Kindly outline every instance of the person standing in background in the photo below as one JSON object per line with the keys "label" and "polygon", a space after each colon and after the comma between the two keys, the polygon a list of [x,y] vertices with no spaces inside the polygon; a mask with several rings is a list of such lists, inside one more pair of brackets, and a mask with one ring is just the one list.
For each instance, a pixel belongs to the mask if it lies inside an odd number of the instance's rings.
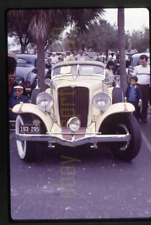
{"label": "person standing in background", "polygon": [[73,50],[71,57],[70,56],[71,61],[77,60],[76,52],[74,51]]}
{"label": "person standing in background", "polygon": [[114,70],[114,62],[112,61],[108,61],[107,66],[106,64],[105,77],[109,78],[112,83],[114,79],[113,68]]}
{"label": "person standing in background", "polygon": [[138,80],[138,85],[140,88],[142,92],[142,109],[140,115],[140,119],[141,119],[143,123],[147,123],[147,116],[148,104],[150,95],[149,91],[150,79],[150,65],[148,63],[148,56],[144,54],[140,56],[140,65],[139,65],[135,67],[133,72],[133,76],[137,76]]}
{"label": "person standing in background", "polygon": [[14,94],[9,100],[9,119],[12,120],[16,120],[17,114],[16,114],[12,112],[12,108],[17,104],[22,103],[29,103],[29,101],[27,96],[23,95],[23,89],[24,89],[22,85],[18,85],[14,86]]}
{"label": "person standing in background", "polygon": [[77,56],[77,60],[83,60],[81,61],[85,60],[85,56],[83,50],[80,50],[79,54]]}
{"label": "person standing in background", "polygon": [[55,52],[53,52],[51,58],[50,56],[51,63],[51,67],[52,67],[57,63],[59,62],[58,58]]}
{"label": "person standing in background", "polygon": [[107,61],[112,61],[113,59],[112,55],[113,54],[109,53]]}
{"label": "person standing in background", "polygon": [[133,114],[139,122],[140,109],[142,102],[142,93],[140,89],[137,85],[138,78],[136,76],[132,76],[130,79],[130,86],[129,84],[126,90],[124,101],[127,102],[128,102],[134,105],[135,109],[135,112],[134,110]]}
{"label": "person standing in background", "polygon": [[70,51],[68,51],[64,56],[64,61],[71,61]]}

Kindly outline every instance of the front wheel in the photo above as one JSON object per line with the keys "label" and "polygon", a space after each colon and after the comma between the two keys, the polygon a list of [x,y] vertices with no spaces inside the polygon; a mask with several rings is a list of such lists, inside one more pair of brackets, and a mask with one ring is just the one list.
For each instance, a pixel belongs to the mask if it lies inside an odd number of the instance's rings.
{"label": "front wheel", "polygon": [[131,136],[131,137],[130,141],[126,142],[116,143],[114,142],[109,144],[110,148],[112,152],[115,157],[122,160],[129,161],[136,157],[140,150],[141,144],[141,135],[140,128],[138,122],[133,115],[124,115],[116,119],[118,120],[114,120],[114,123],[111,129],[111,133],[114,134],[130,134]]}
{"label": "front wheel", "polygon": [[[35,149],[34,142],[26,141],[24,141],[16,140],[16,143],[18,152],[20,159],[24,160],[25,161],[31,161],[34,157],[34,153]],[[16,134],[19,134],[20,133],[19,129],[20,125],[28,124],[31,123],[30,119],[24,116],[22,116],[18,115],[16,119]]]}

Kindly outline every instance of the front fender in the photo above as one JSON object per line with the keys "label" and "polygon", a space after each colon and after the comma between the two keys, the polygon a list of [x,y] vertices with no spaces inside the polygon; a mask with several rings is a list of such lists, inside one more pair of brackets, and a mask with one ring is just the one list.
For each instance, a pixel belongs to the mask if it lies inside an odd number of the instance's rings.
{"label": "front fender", "polygon": [[15,105],[12,110],[13,113],[20,114],[26,113],[33,114],[37,115],[43,122],[44,123],[46,128],[49,133],[52,127],[53,121],[49,114],[42,111],[40,109],[37,105],[29,103],[21,103],[16,105]]}
{"label": "front fender", "polygon": [[109,116],[113,114],[122,113],[131,113],[135,111],[135,107],[130,103],[126,103],[120,102],[122,103],[117,103],[110,106],[107,111],[105,111],[103,115],[99,117],[97,121],[96,122],[96,131],[99,131],[99,129],[103,121]]}

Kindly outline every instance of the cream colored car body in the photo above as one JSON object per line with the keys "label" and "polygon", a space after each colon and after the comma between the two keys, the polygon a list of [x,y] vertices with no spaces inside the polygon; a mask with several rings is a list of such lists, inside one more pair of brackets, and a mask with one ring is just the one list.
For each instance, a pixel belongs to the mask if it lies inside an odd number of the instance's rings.
{"label": "cream colored car body", "polygon": [[[93,137],[98,134],[102,123],[107,117],[113,114],[122,113],[131,113],[135,110],[133,105],[129,103],[125,103],[123,102],[110,105],[105,111],[101,111],[94,106],[92,102],[95,95],[101,92],[107,93],[110,97],[112,103],[112,95],[113,87],[112,87],[104,82],[105,74],[105,66],[101,62],[85,61],[69,61],[67,62],[63,62],[59,63],[53,67],[52,73],[52,82],[49,88],[46,89],[46,92],[52,95],[54,100],[54,104],[52,109],[48,112],[43,112],[37,105],[28,103],[19,104],[14,107],[12,112],[19,114],[33,114],[42,120],[46,128],[47,137],[53,137],[50,141],[57,142],[60,144],[70,146],[71,141],[67,140],[66,139],[64,143],[64,138],[62,134],[63,133],[60,119],[59,108],[58,89],[62,87],[85,87],[89,89],[89,104],[87,122],[86,130],[84,136],[92,135]],[[72,65],[93,65],[100,66],[104,69],[104,73],[102,75],[96,74],[92,75],[91,73],[86,76],[86,75],[69,74],[55,75],[53,72],[57,67],[61,66],[65,66],[68,65],[69,67]],[[68,96],[63,96],[63,103],[66,104],[66,97]],[[65,131],[71,134],[70,129]],[[87,142],[92,142],[92,140],[87,140]],[[32,135],[33,139],[36,135]],[[30,135],[27,135],[27,140]],[[38,136],[40,140],[40,135]],[[68,103],[67,108],[68,110]],[[74,147],[74,140],[73,145]],[[57,137],[57,141],[56,140]]]}

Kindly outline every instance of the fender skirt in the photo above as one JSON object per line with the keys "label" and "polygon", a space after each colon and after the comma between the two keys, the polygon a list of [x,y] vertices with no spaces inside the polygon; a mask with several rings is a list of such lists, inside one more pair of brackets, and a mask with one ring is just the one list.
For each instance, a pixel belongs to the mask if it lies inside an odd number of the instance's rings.
{"label": "fender skirt", "polygon": [[45,125],[46,128],[48,132],[51,130],[53,122],[52,119],[48,113],[45,113],[41,110],[40,109],[37,105],[29,103],[22,103],[15,105],[12,110],[13,113],[20,114],[27,113],[36,115],[42,120]]}

